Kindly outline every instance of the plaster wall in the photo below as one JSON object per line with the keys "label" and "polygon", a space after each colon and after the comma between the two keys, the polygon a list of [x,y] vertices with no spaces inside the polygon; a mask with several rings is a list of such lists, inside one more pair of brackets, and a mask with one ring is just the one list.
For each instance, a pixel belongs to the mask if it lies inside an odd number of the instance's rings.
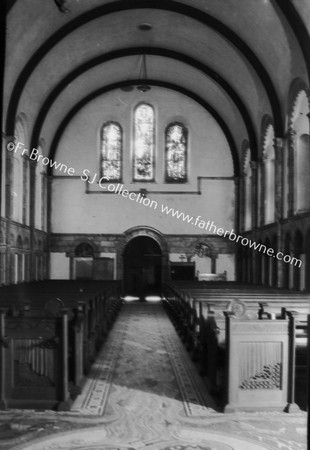
{"label": "plaster wall", "polygon": [[[54,178],[52,184],[52,213],[51,232],[56,233],[123,233],[126,229],[140,225],[152,226],[163,233],[190,234],[202,234],[202,223],[194,225],[183,219],[187,214],[191,217],[201,216],[204,221],[214,222],[217,227],[230,229],[234,227],[235,192],[234,187],[232,158],[228,144],[222,131],[211,115],[193,100],[168,90],[152,89],[146,97],[137,91],[128,93],[118,93],[112,92],[96,99],[79,112],[68,126],[61,140],[55,160],[74,168],[72,177],[59,170],[54,170]],[[123,129],[123,178],[121,184],[123,188],[138,195],[140,189],[146,189],[150,205],[143,204],[108,192],[97,183],[100,176],[100,129],[103,124],[111,120],[119,122]],[[135,107],[142,99],[154,106],[156,127],[155,138],[155,181],[146,183],[132,182],[132,162],[133,112]],[[164,143],[165,129],[168,124],[177,121],[181,122],[188,128],[188,183],[164,183]],[[164,211],[165,206],[174,208],[185,215],[177,219]]]}

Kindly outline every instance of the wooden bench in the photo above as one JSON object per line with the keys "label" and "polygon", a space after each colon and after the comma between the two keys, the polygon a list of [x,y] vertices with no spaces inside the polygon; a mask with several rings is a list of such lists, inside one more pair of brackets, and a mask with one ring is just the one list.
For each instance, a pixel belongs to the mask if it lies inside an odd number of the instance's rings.
{"label": "wooden bench", "polygon": [[226,358],[224,381],[225,401],[225,412],[233,412],[237,410],[247,410],[254,411],[270,409],[274,410],[289,411],[298,409],[294,402],[293,393],[293,386],[291,377],[293,364],[291,352],[292,344],[294,337],[289,320],[236,320],[231,314],[226,314],[226,322],[225,354]]}
{"label": "wooden bench", "polygon": [[6,312],[0,311],[0,356],[1,366],[0,389],[0,409],[13,408],[24,408],[47,409],[69,410],[71,405],[68,380],[68,312],[62,308],[60,317],[46,317],[30,318],[9,316]]}
{"label": "wooden bench", "polygon": [[[226,323],[225,314],[232,313],[238,320],[286,319],[285,308],[298,310],[306,315],[310,313],[310,295],[292,291],[255,287],[247,288],[245,293],[234,285],[233,291],[227,288],[221,289],[197,288],[197,283],[183,283],[177,282],[175,286],[169,283],[165,287],[166,301],[177,324],[176,327],[187,346],[191,350],[193,358],[199,362],[201,374],[207,376],[210,388],[216,392],[223,388],[219,379],[222,375],[225,363],[226,329]],[[294,332],[299,340],[297,327]],[[178,311],[177,315],[172,311]]]}
{"label": "wooden bench", "polygon": [[65,338],[68,351],[67,362],[67,378],[70,394],[73,399],[81,391],[84,375],[88,373],[96,354],[100,348],[116,316],[121,304],[119,283],[85,283],[81,283],[61,281],[57,282],[28,283],[23,290],[20,286],[13,286],[0,289],[0,305],[8,320],[14,319],[31,323],[36,323],[40,320],[56,319],[64,308],[67,312],[67,333]]}

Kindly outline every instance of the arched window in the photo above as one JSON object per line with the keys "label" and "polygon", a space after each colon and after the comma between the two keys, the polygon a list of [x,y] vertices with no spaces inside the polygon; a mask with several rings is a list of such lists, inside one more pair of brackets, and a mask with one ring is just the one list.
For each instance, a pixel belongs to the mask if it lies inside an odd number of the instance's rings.
{"label": "arched window", "polygon": [[154,135],[155,125],[154,111],[153,107],[145,103],[141,103],[136,107],[134,115],[134,135],[133,158],[133,177],[134,181],[154,181],[154,143],[155,139]]}
{"label": "arched window", "polygon": [[107,181],[121,181],[121,173],[122,169],[121,165],[122,161],[122,128],[118,123],[114,122],[109,122],[102,126],[101,133],[101,177],[107,178]]}
{"label": "arched window", "polygon": [[187,170],[186,166],[187,160],[187,131],[185,127],[180,123],[172,123],[167,126],[165,134],[166,166],[166,182],[187,182]]}

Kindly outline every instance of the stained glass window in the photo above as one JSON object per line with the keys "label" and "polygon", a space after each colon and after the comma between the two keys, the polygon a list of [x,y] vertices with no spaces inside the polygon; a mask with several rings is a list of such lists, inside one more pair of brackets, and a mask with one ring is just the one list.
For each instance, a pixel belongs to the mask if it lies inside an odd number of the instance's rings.
{"label": "stained glass window", "polygon": [[110,181],[119,181],[121,178],[122,147],[122,128],[118,123],[110,122],[105,124],[102,128],[101,143],[101,176],[105,178]]}
{"label": "stained glass window", "polygon": [[185,182],[187,179],[186,161],[187,155],[187,130],[182,124],[178,123],[174,123],[167,126],[165,138],[166,138],[166,181],[171,182]]}
{"label": "stained glass window", "polygon": [[138,105],[135,111],[134,120],[134,175],[133,177],[135,181],[152,181],[154,178],[154,110],[150,105],[143,103]]}

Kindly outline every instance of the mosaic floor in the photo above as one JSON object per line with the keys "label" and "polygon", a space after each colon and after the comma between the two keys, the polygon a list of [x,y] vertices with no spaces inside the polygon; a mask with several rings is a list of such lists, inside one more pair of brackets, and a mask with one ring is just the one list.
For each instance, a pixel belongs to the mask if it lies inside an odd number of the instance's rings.
{"label": "mosaic floor", "polygon": [[277,413],[248,413],[222,414],[216,407],[160,303],[133,302],[125,303],[117,320],[87,379],[82,393],[76,400],[69,413],[18,411],[0,412],[0,450],[56,450],[60,449],[125,450],[274,450],[306,450],[306,413],[301,412],[293,414]]}

